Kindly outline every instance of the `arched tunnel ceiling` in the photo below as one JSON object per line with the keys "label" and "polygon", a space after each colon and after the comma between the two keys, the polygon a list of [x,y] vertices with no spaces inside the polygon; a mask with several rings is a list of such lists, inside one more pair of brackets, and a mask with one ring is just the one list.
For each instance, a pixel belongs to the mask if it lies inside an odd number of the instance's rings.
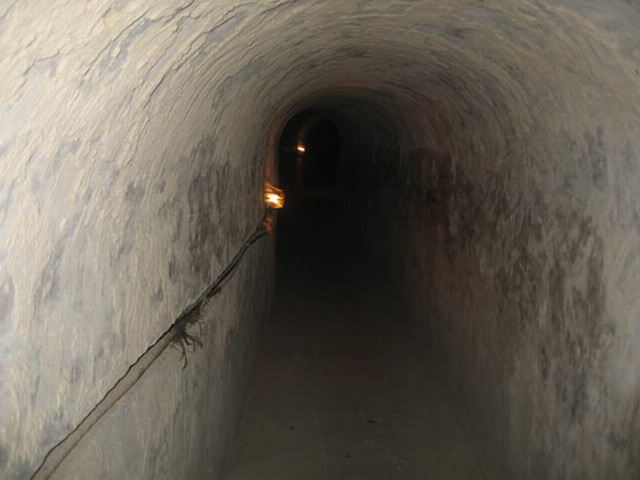
{"label": "arched tunnel ceiling", "polygon": [[[271,2],[234,5],[228,2],[160,2],[150,8],[142,2],[92,2],[84,6],[54,1],[49,11],[52,22],[42,22],[38,8],[18,2],[3,15],[4,32],[29,31],[13,37],[2,65],[7,77],[2,100],[13,105],[13,116],[29,111],[38,118],[33,123],[51,121],[61,108],[76,114],[55,122],[71,128],[79,117],[83,124],[94,117],[123,124],[134,123],[131,136],[162,131],[164,126],[181,125],[186,135],[196,135],[216,124],[229,125],[238,122],[243,111],[256,120],[266,119],[310,94],[335,87],[377,91],[409,118],[427,117],[430,111],[453,122],[461,115],[504,118],[499,108],[510,114],[507,124],[515,125],[536,113],[536,108],[554,108],[561,114],[590,101],[600,101],[592,94],[602,85],[610,86],[610,95],[626,104],[624,96],[637,75],[634,70],[636,10],[623,4],[594,5],[588,2],[488,2],[466,1],[444,2]],[[29,82],[50,76],[45,91],[32,91]],[[135,123],[126,121],[142,108],[148,112],[147,117]],[[157,110],[162,109],[162,124],[155,126]],[[70,84],[76,84],[73,95],[65,94]],[[10,126],[12,114],[3,115]],[[47,105],[39,103],[46,94]],[[425,99],[431,108],[425,113]]]}
{"label": "arched tunnel ceiling", "polygon": [[[636,297],[637,169],[640,61],[640,9],[631,1],[590,2],[585,0],[325,1],[113,0],[31,2],[19,0],[0,5],[0,221],[1,227],[0,352],[10,374],[0,393],[4,437],[16,440],[0,446],[0,458],[11,478],[23,478],[55,443],[87,412],[118,377],[212,279],[260,216],[264,169],[272,176],[274,147],[285,123],[298,112],[310,108],[327,109],[346,130],[359,166],[379,167],[392,150],[395,164],[407,169],[390,179],[391,186],[414,192],[437,190],[442,213],[422,220],[438,223],[435,232],[394,228],[401,246],[428,262],[433,260],[416,245],[425,239],[444,242],[451,273],[460,257],[475,263],[481,281],[516,297],[531,318],[557,307],[571,310],[583,297],[598,296],[600,310],[584,306],[585,315],[598,311],[619,329],[617,338],[580,337],[569,351],[552,338],[571,337],[571,325],[544,339],[560,360],[581,373],[584,364],[565,357],[587,345],[614,345],[617,353],[589,358],[596,376],[611,378],[612,401],[594,385],[583,386],[592,404],[605,405],[592,419],[565,425],[562,414],[535,417],[544,425],[558,425],[572,435],[610,427],[610,438],[618,438],[638,382],[630,366],[640,364],[633,342],[640,334],[629,317],[640,310]],[[480,340],[453,369],[478,364],[493,369],[501,390],[477,393],[494,414],[507,392],[529,392],[519,351],[530,352],[527,337],[514,330],[510,345],[501,325],[473,331]],[[549,453],[557,441],[515,426],[497,448],[512,442]],[[601,287],[570,273],[591,271],[579,251],[593,249]],[[527,244],[528,272],[544,272],[533,279],[518,269],[516,243]],[[526,398],[501,418],[516,425],[529,409]],[[637,460],[618,452],[606,464],[619,473]],[[509,361],[497,366],[488,353],[502,348],[512,353]],[[486,322],[505,304],[497,300],[483,311]],[[468,277],[438,284],[437,296]],[[421,204],[401,205],[408,215],[421,215]],[[544,471],[561,478],[564,467],[557,462]],[[516,293],[504,279],[526,277]],[[227,318],[220,346],[237,325]],[[453,299],[438,306],[442,312],[464,302]],[[554,296],[551,280],[561,283],[562,299]],[[590,239],[566,246],[586,229]],[[512,468],[525,461],[514,452],[509,460]],[[391,244],[390,233],[381,231],[380,244]],[[210,356],[220,366],[226,348]],[[494,233],[483,238],[473,222]],[[554,271],[553,262],[567,264],[567,271]],[[445,330],[441,336],[451,342],[455,334]]]}

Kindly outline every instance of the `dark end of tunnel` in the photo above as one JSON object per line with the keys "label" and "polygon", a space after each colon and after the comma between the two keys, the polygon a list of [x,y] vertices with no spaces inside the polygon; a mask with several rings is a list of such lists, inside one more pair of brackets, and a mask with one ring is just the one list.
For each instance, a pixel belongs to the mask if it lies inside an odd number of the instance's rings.
{"label": "dark end of tunnel", "polygon": [[338,161],[340,153],[340,134],[337,126],[333,121],[321,112],[312,110],[306,110],[294,116],[286,125],[281,136],[279,144],[279,170],[281,184],[288,193],[294,197],[305,192],[317,190],[328,191],[335,189],[337,182]]}
{"label": "dark end of tunnel", "polygon": [[[338,169],[340,150],[340,134],[336,125],[327,115],[318,110],[310,109],[294,115],[286,124],[281,135],[278,147],[279,181],[287,196],[286,207],[279,212],[278,228],[277,259],[278,285],[282,287],[282,282],[286,279],[306,282],[314,272],[318,271],[316,263],[320,257],[328,257],[326,249],[334,249],[337,238],[346,237],[336,214],[338,203],[336,194]],[[342,232],[331,238],[338,231]]]}
{"label": "dark end of tunnel", "polygon": [[[335,100],[321,100],[312,108],[304,109],[290,118],[282,130],[278,144],[278,163],[279,185],[285,192],[287,199],[284,209],[278,211],[278,220],[276,250],[276,305],[294,292],[307,289],[314,291],[328,299],[336,296],[336,288],[343,296],[339,302],[351,303],[353,297],[370,294],[372,282],[385,285],[383,263],[374,246],[376,239],[367,233],[360,217],[357,196],[367,196],[359,185],[358,173],[349,168],[349,161],[361,155],[385,155],[379,144],[371,150],[363,149],[364,145],[371,145],[370,136],[375,136],[385,145],[393,143],[385,135],[379,119],[366,115],[351,115],[349,102],[335,106]],[[370,132],[372,125],[378,127],[374,133]]]}
{"label": "dark end of tunnel", "polygon": [[[279,211],[276,256],[278,287],[284,278],[296,277],[307,280],[312,270],[332,270],[343,275],[352,275],[356,271],[385,270],[379,249],[362,216],[362,204],[371,201],[371,193],[380,188],[357,166],[397,155],[402,126],[395,114],[374,96],[370,98],[366,91],[338,91],[318,95],[306,102],[284,123],[277,144],[278,185],[284,190],[287,198],[285,208]],[[323,285],[331,282],[331,274],[319,282]]]}
{"label": "dark end of tunnel", "polygon": [[279,184],[288,196],[285,208],[279,211],[276,253],[277,291],[281,293],[302,285],[322,291],[329,290],[336,276],[345,277],[362,270],[363,261],[355,263],[358,251],[357,226],[352,222],[353,216],[339,179],[340,161],[344,153],[342,132],[330,114],[320,109],[307,109],[293,116],[283,128],[278,147],[279,171]]}

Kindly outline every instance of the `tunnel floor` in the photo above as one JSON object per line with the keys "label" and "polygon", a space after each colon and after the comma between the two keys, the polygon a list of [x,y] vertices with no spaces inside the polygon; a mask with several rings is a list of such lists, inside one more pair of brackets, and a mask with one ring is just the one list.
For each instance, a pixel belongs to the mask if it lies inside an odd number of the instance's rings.
{"label": "tunnel floor", "polygon": [[272,317],[263,328],[261,349],[255,379],[250,388],[241,424],[222,476],[227,480],[391,479],[474,479],[487,478],[486,471],[448,399],[435,369],[424,354],[414,347],[405,324],[400,303],[350,230],[351,221],[344,213],[344,205],[334,196],[323,194],[290,201],[278,220],[278,269],[276,295]]}

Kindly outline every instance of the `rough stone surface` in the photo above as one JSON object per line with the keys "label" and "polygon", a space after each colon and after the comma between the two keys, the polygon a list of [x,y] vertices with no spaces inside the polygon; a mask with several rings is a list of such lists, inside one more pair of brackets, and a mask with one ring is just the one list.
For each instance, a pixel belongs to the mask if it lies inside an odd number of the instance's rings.
{"label": "rough stone surface", "polygon": [[[288,116],[305,107],[327,108],[346,137],[343,174],[357,177],[354,205],[367,215],[362,222],[406,294],[426,343],[439,357],[472,427],[495,440],[484,444],[487,454],[512,477],[581,478],[635,478],[640,472],[640,303],[638,296],[640,261],[639,151],[640,99],[640,11],[635,2],[570,0],[476,1],[226,1],[56,0],[42,4],[19,0],[0,5],[0,375],[0,472],[8,479],[29,478],[47,451],[77,423],[123,372],[220,271],[258,221],[264,171],[270,172],[268,149]],[[167,354],[97,427],[63,466],[64,476],[86,478],[89,471],[108,478],[185,478],[215,471],[217,459],[222,455],[249,360],[255,323],[264,312],[269,256],[263,243],[253,252],[220,300],[208,309],[204,345],[183,373],[178,355]]]}

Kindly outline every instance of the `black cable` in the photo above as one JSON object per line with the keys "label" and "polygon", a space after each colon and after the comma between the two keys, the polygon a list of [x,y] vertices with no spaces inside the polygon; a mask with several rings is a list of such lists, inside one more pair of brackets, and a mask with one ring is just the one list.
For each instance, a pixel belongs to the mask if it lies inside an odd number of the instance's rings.
{"label": "black cable", "polygon": [[271,210],[267,210],[256,228],[227,266],[210,286],[209,285],[196,300],[186,308],[163,334],[147,348],[106,393],[73,430],[48,451],[39,467],[32,476],[32,480],[37,480],[49,478],[90,429],[115,405],[123,395],[129,391],[168,346],[177,342],[181,345],[186,363],[186,347],[195,344],[202,345],[200,339],[187,333],[187,327],[198,322],[199,314],[213,296],[220,292],[222,284],[236,269],[248,249],[268,232],[268,225]]}
{"label": "black cable", "polygon": [[255,231],[247,240],[235,256],[218,277],[215,282],[208,287],[192,304],[187,307],[170,328],[172,328],[183,323],[187,324],[191,323],[190,320],[195,312],[201,310],[208,302],[212,297],[219,293],[221,284],[232,274],[241,260],[245,253],[256,241],[264,236],[267,232],[265,223],[270,211],[266,211]]}

